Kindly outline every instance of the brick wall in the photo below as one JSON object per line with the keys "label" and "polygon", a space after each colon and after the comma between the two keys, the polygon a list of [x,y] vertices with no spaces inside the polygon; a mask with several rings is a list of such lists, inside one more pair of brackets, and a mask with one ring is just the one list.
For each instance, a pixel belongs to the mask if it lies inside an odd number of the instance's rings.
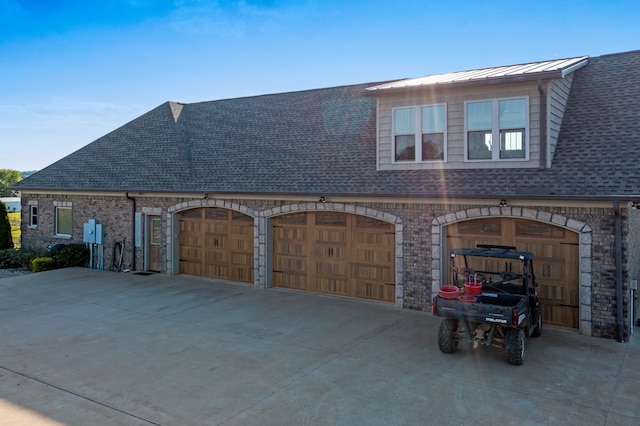
{"label": "brick wall", "polygon": [[[132,203],[123,196],[40,195],[25,195],[22,199],[23,208],[22,225],[23,244],[49,244],[83,242],[83,224],[90,219],[97,219],[104,227],[105,270],[112,266],[114,241],[127,240],[124,256],[124,267],[133,270],[143,269],[143,247],[136,248],[136,265],[131,265]],[[369,208],[394,215],[401,219],[403,230],[402,256],[403,306],[410,309],[431,310],[432,262],[440,262],[439,253],[434,257],[431,252],[433,239],[440,236],[432,236],[432,223],[435,218],[448,214],[486,206],[470,205],[434,205],[403,203],[355,203],[359,207]],[[590,295],[592,336],[617,338],[616,315],[615,251],[613,211],[610,209],[580,208],[551,208],[530,207],[535,210],[547,212],[549,217],[555,214],[586,223],[591,229],[591,291]],[[161,213],[165,228],[169,217],[167,209],[190,199],[175,197],[136,197],[136,211]],[[71,240],[54,237],[55,203],[72,203],[73,232]],[[277,207],[294,204],[290,201],[263,200],[228,200],[258,212]],[[624,275],[625,291],[624,310],[626,319],[629,313],[627,261],[628,251],[625,245],[624,256]],[[29,228],[28,205],[31,201],[38,204],[38,228]],[[162,233],[162,264],[167,265],[167,235]],[[627,235],[628,228],[626,216],[624,234]]]}
{"label": "brick wall", "polygon": [[[103,224],[104,252],[105,257],[104,261],[105,269],[110,269],[113,259],[112,254],[115,241],[130,240],[132,219],[131,214],[131,204],[124,197],[98,196],[47,195],[29,196],[22,196],[22,203],[23,211],[21,224],[22,244],[42,247],[58,244],[83,243],[84,224],[91,219],[96,219],[99,223]],[[55,236],[55,215],[56,205],[64,204],[72,207],[72,234],[70,238]],[[29,228],[29,202],[37,202],[38,212],[38,225],[34,228]],[[125,245],[124,268],[131,268],[131,246],[130,241]]]}

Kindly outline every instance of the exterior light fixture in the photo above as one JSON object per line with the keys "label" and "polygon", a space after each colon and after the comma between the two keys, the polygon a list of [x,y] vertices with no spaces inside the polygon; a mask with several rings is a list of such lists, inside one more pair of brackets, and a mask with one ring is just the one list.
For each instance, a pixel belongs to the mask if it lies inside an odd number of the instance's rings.
{"label": "exterior light fixture", "polygon": [[632,202],[631,207],[631,209],[638,210],[636,209],[640,209],[640,203],[638,202]]}
{"label": "exterior light fixture", "polygon": [[500,207],[506,207],[507,205],[507,201],[505,200],[501,200],[498,205]]}
{"label": "exterior light fixture", "polygon": [[320,204],[321,203],[325,203],[326,202],[326,198],[323,196],[322,195],[319,199]]}

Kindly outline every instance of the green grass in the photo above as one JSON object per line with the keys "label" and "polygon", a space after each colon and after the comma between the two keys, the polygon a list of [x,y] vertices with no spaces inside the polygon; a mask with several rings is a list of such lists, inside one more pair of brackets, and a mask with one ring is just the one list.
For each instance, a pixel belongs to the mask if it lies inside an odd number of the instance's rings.
{"label": "green grass", "polygon": [[20,226],[21,216],[20,212],[9,212],[8,215],[12,230],[12,236],[14,244],[14,247],[19,248],[20,246],[20,239],[21,235]]}

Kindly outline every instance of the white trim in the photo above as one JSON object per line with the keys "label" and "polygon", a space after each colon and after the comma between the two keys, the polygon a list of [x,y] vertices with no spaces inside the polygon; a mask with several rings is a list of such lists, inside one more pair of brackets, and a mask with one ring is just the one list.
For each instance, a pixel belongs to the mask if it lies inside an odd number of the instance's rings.
{"label": "white trim", "polygon": [[584,57],[584,60],[568,67],[562,70],[562,78],[566,78],[567,75],[588,64],[588,57]]}

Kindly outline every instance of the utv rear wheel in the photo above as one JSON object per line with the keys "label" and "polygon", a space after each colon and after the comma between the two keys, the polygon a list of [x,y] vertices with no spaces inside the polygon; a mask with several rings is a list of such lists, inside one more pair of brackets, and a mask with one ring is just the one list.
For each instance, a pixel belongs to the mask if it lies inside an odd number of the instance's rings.
{"label": "utv rear wheel", "polygon": [[458,321],[453,319],[445,318],[441,322],[439,327],[438,338],[438,345],[441,352],[451,354],[456,352],[458,348],[458,339],[456,333],[458,326]]}
{"label": "utv rear wheel", "polygon": [[523,329],[519,328],[509,328],[506,330],[505,343],[505,356],[508,363],[515,365],[522,365],[524,360],[525,352],[525,334]]}

